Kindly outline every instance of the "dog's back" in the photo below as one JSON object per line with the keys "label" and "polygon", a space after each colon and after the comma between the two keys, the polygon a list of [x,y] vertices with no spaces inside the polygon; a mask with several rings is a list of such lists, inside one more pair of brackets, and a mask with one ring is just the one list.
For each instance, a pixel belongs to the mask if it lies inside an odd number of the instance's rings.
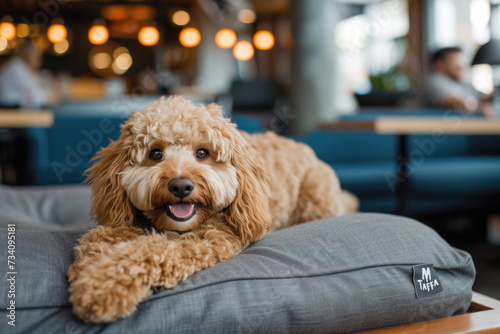
{"label": "dog's back", "polygon": [[256,149],[270,173],[269,187],[271,194],[269,203],[273,216],[273,229],[289,226],[317,219],[333,216],[338,216],[350,212],[357,211],[358,203],[355,196],[341,190],[339,181],[332,168],[317,158],[313,150],[307,145],[279,136],[272,132],[267,132],[262,134],[244,135],[250,144]]}

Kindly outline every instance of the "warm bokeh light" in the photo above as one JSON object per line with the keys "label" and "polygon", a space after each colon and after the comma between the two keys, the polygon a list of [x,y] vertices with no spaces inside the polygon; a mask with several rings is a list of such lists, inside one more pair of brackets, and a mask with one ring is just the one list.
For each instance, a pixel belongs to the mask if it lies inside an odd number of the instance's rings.
{"label": "warm bokeh light", "polygon": [[115,74],[120,75],[124,74],[126,71],[127,70],[120,69],[117,65],[116,61],[114,62],[113,63],[111,67],[112,70]]}
{"label": "warm bokeh light", "polygon": [[110,55],[106,53],[102,52],[100,53],[96,53],[92,58],[92,64],[95,68],[100,69],[104,69],[108,67],[111,63],[112,60]]}
{"label": "warm bokeh light", "polygon": [[147,46],[152,46],[158,43],[159,39],[159,33],[157,29],[152,26],[149,26],[141,28],[138,34],[138,39],[141,44]]}
{"label": "warm bokeh light", "polygon": [[109,37],[109,33],[107,29],[104,25],[95,25],[90,28],[90,29],[88,33],[88,38],[91,43],[97,45],[105,44]]}
{"label": "warm bokeh light", "polygon": [[190,21],[190,17],[189,13],[183,10],[178,10],[180,11],[176,11],[172,16],[172,22],[177,25],[182,26],[183,26],[189,23]]}
{"label": "warm bokeh light", "polygon": [[13,23],[7,22],[4,22],[0,23],[0,36],[4,37],[5,39],[9,41],[13,39],[15,37],[16,33],[16,29]]}
{"label": "warm bokeh light", "polygon": [[63,54],[67,51],[69,47],[69,43],[67,39],[65,39],[62,41],[54,44],[53,49],[54,47],[54,52],[61,55]]}
{"label": "warm bokeh light", "polygon": [[115,60],[116,67],[121,70],[125,70],[126,71],[131,66],[133,61],[131,56],[127,53],[122,53],[124,54],[120,54]]}
{"label": "warm bokeh light", "polygon": [[18,37],[23,38],[28,36],[30,32],[30,29],[28,25],[24,23],[21,23],[16,25],[16,32]]}
{"label": "warm bokeh light", "polygon": [[61,24],[53,24],[48,28],[47,35],[47,36],[50,42],[55,44],[61,42],[66,39],[67,35],[67,31],[65,26]]}
{"label": "warm bokeh light", "polygon": [[237,40],[237,37],[234,31],[230,29],[221,29],[216,33],[215,38],[215,42],[217,46],[224,49],[228,49],[233,47]]}
{"label": "warm bokeh light", "polygon": [[120,55],[125,53],[128,54],[129,52],[129,50],[125,47],[118,47],[118,49],[117,47],[113,53],[113,57],[116,58]]}
{"label": "warm bokeh light", "polygon": [[113,62],[111,68],[114,73],[118,75],[122,75],[123,74],[129,69],[133,62],[132,57],[127,53],[121,53]]}
{"label": "warm bokeh light", "polygon": [[275,40],[274,36],[270,31],[264,30],[260,30],[255,33],[253,38],[253,42],[256,48],[262,50],[267,50],[271,49],[274,45],[275,44]]}
{"label": "warm bokeh light", "polygon": [[8,42],[6,38],[4,37],[0,37],[0,52],[5,50],[7,48],[8,44]]}
{"label": "warm bokeh light", "polygon": [[253,10],[249,9],[243,9],[238,13],[237,17],[240,22],[248,24],[253,23],[256,19],[256,14]]}
{"label": "warm bokeh light", "polygon": [[197,46],[200,42],[201,40],[201,36],[199,31],[195,28],[185,28],[183,29],[182,29],[179,35],[179,40],[182,45],[186,47],[193,47]]}
{"label": "warm bokeh light", "polygon": [[124,74],[132,64],[132,58],[128,49],[122,45],[112,40],[110,40],[102,45],[93,46],[88,53],[88,63],[91,70],[97,75],[101,77],[108,78],[117,77],[115,76]]}
{"label": "warm bokeh light", "polygon": [[254,49],[251,43],[247,41],[241,41],[237,43],[236,44],[233,49],[233,54],[235,58],[242,61],[246,61],[251,59],[253,57],[254,53]]}

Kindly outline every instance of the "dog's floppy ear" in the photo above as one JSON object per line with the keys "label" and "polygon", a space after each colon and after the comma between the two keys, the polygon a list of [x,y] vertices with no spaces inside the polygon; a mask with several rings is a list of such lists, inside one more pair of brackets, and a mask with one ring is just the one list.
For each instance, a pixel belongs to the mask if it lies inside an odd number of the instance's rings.
{"label": "dog's floppy ear", "polygon": [[238,233],[244,244],[259,240],[270,228],[272,224],[272,217],[269,205],[269,200],[268,173],[258,156],[256,151],[244,140],[240,134],[237,134],[238,142],[233,149],[232,164],[236,167],[238,180],[239,184],[236,197],[229,209],[229,222]]}
{"label": "dog's floppy ear", "polygon": [[120,180],[120,173],[128,157],[127,149],[122,147],[123,139],[121,138],[116,141],[111,143],[108,147],[101,149],[96,155],[93,160],[99,160],[85,172],[89,175],[85,181],[92,184],[92,213],[98,224],[111,227],[126,226],[131,226],[133,222],[135,210],[128,198]]}

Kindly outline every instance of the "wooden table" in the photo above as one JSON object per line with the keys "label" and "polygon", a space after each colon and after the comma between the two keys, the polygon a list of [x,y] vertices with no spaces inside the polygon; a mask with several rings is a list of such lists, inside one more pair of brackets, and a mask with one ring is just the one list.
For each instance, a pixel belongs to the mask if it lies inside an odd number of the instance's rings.
{"label": "wooden table", "polygon": [[373,131],[380,134],[391,134],[399,136],[397,161],[398,165],[398,181],[396,184],[396,189],[398,205],[398,213],[402,215],[408,215],[408,195],[409,189],[407,180],[409,176],[408,162],[410,158],[408,150],[408,135],[413,134],[427,134],[439,136],[449,134],[458,134],[489,135],[500,134],[500,119],[473,117],[468,114],[460,114],[456,113],[450,114],[444,114],[440,116],[424,117],[400,116],[382,116],[364,120],[362,119],[345,120],[334,122],[321,123],[319,128],[333,130],[368,131]]}
{"label": "wooden table", "polygon": [[476,118],[466,117],[460,118],[460,116],[454,114],[454,116],[432,117],[403,117],[383,116],[368,120],[345,120],[333,122],[324,122],[320,124],[320,128],[324,129],[374,131],[380,134],[431,134],[438,131],[444,134],[500,134],[500,119]]}
{"label": "wooden table", "polygon": [[500,333],[500,301],[478,293],[473,292],[472,302],[467,313],[462,315],[433,320],[386,328],[377,329],[360,333],[372,334],[415,333],[435,334],[452,333]]}
{"label": "wooden table", "polygon": [[[35,110],[13,109],[0,109],[0,129],[27,128],[37,127],[38,128],[47,128],[52,126],[54,121],[54,116],[51,110]],[[15,183],[17,179],[15,168],[11,169],[11,177],[7,177],[7,163],[10,158],[14,159],[15,150],[12,146],[17,143],[16,133],[12,134],[11,131],[3,131],[4,133],[0,143],[0,183],[4,183],[10,179]]]}
{"label": "wooden table", "polygon": [[0,109],[0,128],[19,128],[38,127],[47,128],[52,126],[54,118],[52,111],[48,110],[34,110],[12,109]]}

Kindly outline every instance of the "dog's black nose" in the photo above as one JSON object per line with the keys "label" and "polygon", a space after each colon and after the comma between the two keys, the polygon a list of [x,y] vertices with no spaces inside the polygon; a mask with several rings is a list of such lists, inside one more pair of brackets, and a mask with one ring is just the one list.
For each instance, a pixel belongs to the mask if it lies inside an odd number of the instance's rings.
{"label": "dog's black nose", "polygon": [[187,197],[193,190],[194,188],[194,184],[191,180],[184,178],[175,178],[170,181],[168,185],[168,188],[171,194],[172,194],[176,197],[181,198]]}

